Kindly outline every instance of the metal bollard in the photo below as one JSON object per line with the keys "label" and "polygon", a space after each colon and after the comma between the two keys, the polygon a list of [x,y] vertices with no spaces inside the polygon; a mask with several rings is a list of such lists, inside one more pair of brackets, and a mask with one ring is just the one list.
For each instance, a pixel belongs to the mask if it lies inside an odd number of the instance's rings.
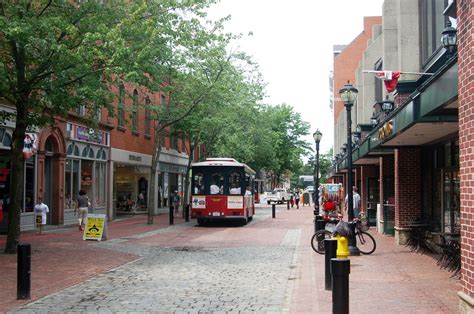
{"label": "metal bollard", "polygon": [[188,222],[189,222],[189,214],[190,204],[187,204],[185,207],[185,221]]}
{"label": "metal bollard", "polygon": [[325,290],[331,291],[332,289],[331,265],[331,259],[336,258],[337,246],[337,240],[335,239],[326,239],[324,240],[325,252]]}
{"label": "metal bollard", "polygon": [[169,208],[169,224],[172,225],[174,224],[174,209],[172,205]]}
{"label": "metal bollard", "polygon": [[332,287],[332,313],[343,314],[349,313],[349,283],[350,263],[350,259],[344,259],[333,258],[331,261]]}
{"label": "metal bollard", "polygon": [[31,297],[30,293],[31,287],[31,245],[27,243],[17,244],[17,299],[30,299]]}
{"label": "metal bollard", "polygon": [[287,210],[291,209],[290,208],[290,202],[288,199],[287,204]]}
{"label": "metal bollard", "polygon": [[273,204],[272,205],[272,218],[275,218],[275,206],[277,205]]}

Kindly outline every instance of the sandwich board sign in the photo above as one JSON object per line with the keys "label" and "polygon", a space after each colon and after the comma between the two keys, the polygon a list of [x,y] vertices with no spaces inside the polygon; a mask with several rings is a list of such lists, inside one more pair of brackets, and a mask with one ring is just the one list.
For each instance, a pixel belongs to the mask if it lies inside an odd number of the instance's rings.
{"label": "sandwich board sign", "polygon": [[86,226],[84,230],[83,236],[83,240],[97,240],[95,241],[107,240],[107,223],[105,214],[89,214],[87,217],[87,221]]}

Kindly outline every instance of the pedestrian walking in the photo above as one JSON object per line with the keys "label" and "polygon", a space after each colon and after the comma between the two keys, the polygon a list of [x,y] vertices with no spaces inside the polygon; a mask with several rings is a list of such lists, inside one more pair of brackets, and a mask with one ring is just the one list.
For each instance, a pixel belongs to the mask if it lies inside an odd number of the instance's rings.
{"label": "pedestrian walking", "polygon": [[174,217],[176,217],[176,219],[179,215],[179,213],[180,197],[177,190],[175,190],[171,198],[174,210]]}
{"label": "pedestrian walking", "polygon": [[295,194],[295,200],[296,208],[299,209],[300,196],[298,191],[296,191]]}
{"label": "pedestrian walking", "polygon": [[47,221],[47,214],[49,211],[49,207],[45,204],[43,202],[42,196],[38,197],[38,203],[35,205],[34,210],[36,218],[36,223],[39,228],[39,234],[41,234],[42,229],[42,225],[46,225]]}
{"label": "pedestrian walking", "polygon": [[[358,218],[360,214],[360,207],[361,199],[359,194],[358,193],[358,188],[354,186],[353,187],[353,216],[354,218]],[[346,210],[348,210],[348,198],[347,194],[345,200]]]}
{"label": "pedestrian walking", "polygon": [[293,192],[290,192],[290,198],[291,208],[293,208],[294,204],[294,196]]}
{"label": "pedestrian walking", "polygon": [[79,195],[77,199],[77,206],[76,213],[78,213],[79,229],[79,230],[83,231],[86,223],[88,211],[89,206],[91,205],[86,191],[80,189],[79,194]]}

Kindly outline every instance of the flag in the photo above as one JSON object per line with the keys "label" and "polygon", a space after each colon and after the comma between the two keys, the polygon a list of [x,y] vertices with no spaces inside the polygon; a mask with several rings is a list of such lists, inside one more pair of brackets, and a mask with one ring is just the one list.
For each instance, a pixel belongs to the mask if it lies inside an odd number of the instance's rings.
{"label": "flag", "polygon": [[36,152],[37,148],[37,135],[33,133],[26,133],[24,140],[24,144],[23,153],[24,158],[27,159],[29,158]]}
{"label": "flag", "polygon": [[384,81],[384,84],[388,93],[390,93],[394,91],[398,82],[401,73],[397,71],[374,71],[375,76]]}

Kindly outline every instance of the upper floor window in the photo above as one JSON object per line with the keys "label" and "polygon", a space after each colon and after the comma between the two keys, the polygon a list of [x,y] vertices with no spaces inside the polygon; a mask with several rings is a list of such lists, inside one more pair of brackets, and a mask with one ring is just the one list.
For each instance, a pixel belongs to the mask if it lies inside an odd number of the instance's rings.
{"label": "upper floor window", "polygon": [[133,92],[133,101],[131,118],[132,122],[132,129],[133,131],[137,131],[138,129],[138,91],[135,89]]}
{"label": "upper floor window", "polygon": [[420,10],[421,8],[421,47],[422,63],[425,63],[441,45],[441,33],[445,27],[446,19],[443,13],[448,4],[448,0],[422,0]]}
{"label": "upper floor window", "polygon": [[150,125],[151,115],[150,111],[151,101],[149,97],[147,95],[145,102],[145,113],[144,130],[144,134],[146,135],[150,135]]}
{"label": "upper floor window", "polygon": [[76,110],[77,115],[84,116],[85,116],[86,110],[86,109],[85,105],[79,105]]}
{"label": "upper floor window", "polygon": [[118,121],[118,125],[119,127],[123,127],[124,125],[125,116],[124,112],[125,94],[125,89],[123,84],[120,84],[119,89],[118,109],[117,115]]}

